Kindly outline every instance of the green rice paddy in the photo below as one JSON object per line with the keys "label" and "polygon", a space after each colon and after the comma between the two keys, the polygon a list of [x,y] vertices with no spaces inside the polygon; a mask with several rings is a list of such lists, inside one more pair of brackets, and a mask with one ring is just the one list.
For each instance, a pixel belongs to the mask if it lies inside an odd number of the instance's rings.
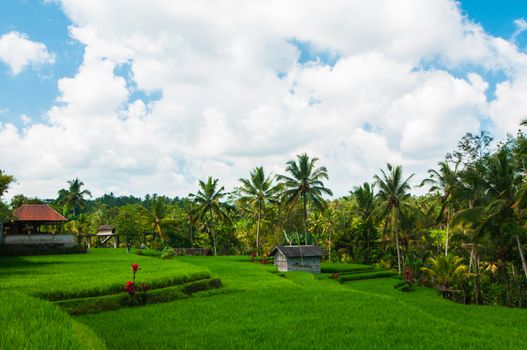
{"label": "green rice paddy", "polygon": [[[433,290],[420,288],[408,294],[392,288],[399,280],[390,277],[340,282],[306,273],[277,273],[272,265],[251,264],[248,257],[179,257],[174,260],[162,260],[152,257],[129,255],[123,251],[106,249],[83,255],[0,259],[0,304],[2,312],[0,327],[0,348],[170,349],[244,349],[248,348],[311,349],[527,349],[523,334],[527,328],[527,310],[499,307],[465,306],[442,299]],[[223,288],[199,292],[188,298],[166,303],[136,307],[72,317],[51,303],[27,295],[79,292],[85,288],[93,290],[90,279],[82,275],[90,268],[96,272],[93,283],[102,291],[129,277],[130,262],[138,262],[144,269],[140,272],[145,279],[158,280],[172,276],[207,274],[222,280]],[[322,267],[327,272],[374,274],[378,272],[360,266],[330,264]]]}

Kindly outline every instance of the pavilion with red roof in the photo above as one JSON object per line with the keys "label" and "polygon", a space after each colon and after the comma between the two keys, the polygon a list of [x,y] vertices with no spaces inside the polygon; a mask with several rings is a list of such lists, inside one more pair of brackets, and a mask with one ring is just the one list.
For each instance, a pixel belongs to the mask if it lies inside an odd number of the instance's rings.
{"label": "pavilion with red roof", "polygon": [[52,233],[50,234],[62,233],[63,227],[62,228],[63,223],[67,221],[65,217],[60,214],[47,204],[25,204],[14,210],[14,220],[11,222],[4,225],[4,235],[17,235],[24,234],[31,235],[45,233]]}

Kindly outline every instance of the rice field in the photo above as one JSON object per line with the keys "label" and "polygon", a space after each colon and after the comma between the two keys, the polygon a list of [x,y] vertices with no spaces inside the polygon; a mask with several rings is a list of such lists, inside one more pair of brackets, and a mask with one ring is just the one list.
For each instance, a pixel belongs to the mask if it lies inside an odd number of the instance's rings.
{"label": "rice field", "polygon": [[122,292],[124,284],[132,278],[131,263],[138,263],[141,269],[137,274],[138,281],[145,282],[151,285],[173,285],[188,280],[210,277],[210,273],[206,268],[175,261],[162,260],[152,257],[127,254],[125,250],[119,249],[92,249],[86,254],[79,254],[0,258],[0,290],[16,291],[50,300],[56,300],[110,294]]}
{"label": "rice field", "polygon": [[[402,293],[392,287],[398,280],[391,278],[348,282],[344,284],[328,279],[319,279],[307,273],[286,273],[283,277],[273,273],[273,267],[247,263],[245,257],[184,257],[181,261],[209,268],[214,275],[220,276],[226,287],[222,294],[182,300],[170,303],[79,317],[79,321],[92,328],[106,343],[109,349],[173,348],[184,349],[235,349],[258,348],[303,349],[459,349],[525,349],[527,345],[520,332],[527,327],[527,310],[514,310],[497,307],[479,307],[459,305],[442,299],[431,290],[419,289],[414,293]],[[501,320],[492,320],[497,315]]]}
{"label": "rice field", "polygon": [[[440,298],[433,290],[421,288],[407,294],[393,288],[398,279],[380,276],[377,270],[363,265],[323,264],[324,272],[338,272],[347,276],[369,274],[380,278],[340,281],[306,273],[277,273],[272,265],[251,264],[248,257],[178,257],[174,261],[127,254],[120,250],[101,249],[85,255],[0,259],[0,349],[30,348],[79,349],[239,349],[253,348],[308,349],[527,349],[523,334],[527,326],[527,310],[461,305]],[[92,281],[99,290],[107,290],[129,276],[129,266],[134,261],[142,266],[145,279],[153,281],[175,276],[205,275],[221,279],[223,288],[198,292],[190,297],[166,303],[142,306],[72,317],[50,302],[29,296],[43,294],[49,297],[54,294],[82,293],[83,288],[93,291]]]}
{"label": "rice field", "polygon": [[91,329],[79,323],[53,304],[18,292],[10,292],[0,291],[0,349],[105,349],[104,342],[95,335]]}

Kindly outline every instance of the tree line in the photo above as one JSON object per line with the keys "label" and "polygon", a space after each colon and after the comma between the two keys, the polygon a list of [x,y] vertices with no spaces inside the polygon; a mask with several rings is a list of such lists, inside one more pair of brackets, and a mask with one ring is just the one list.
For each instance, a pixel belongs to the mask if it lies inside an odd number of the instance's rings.
{"label": "tree line", "polygon": [[[9,220],[9,212],[24,203],[49,203],[69,219],[66,229],[76,234],[95,233],[99,226],[105,224],[114,225],[125,243],[156,249],[166,247],[197,247],[210,249],[213,254],[263,254],[278,244],[318,244],[327,251],[327,260],[371,264],[396,269],[409,282],[433,285],[445,296],[473,303],[524,306],[527,302],[527,266],[525,260],[527,197],[527,140],[522,132],[495,144],[487,132],[476,134],[467,133],[460,141],[458,147],[428,172],[428,177],[417,182],[413,174],[406,174],[400,165],[387,164],[372,180],[355,187],[344,197],[332,199],[332,191],[324,184],[329,178],[328,170],[319,164],[319,159],[302,154],[286,163],[283,174],[270,174],[262,167],[253,168],[232,192],[227,192],[218,179],[211,177],[199,181],[196,192],[182,198],[171,198],[155,194],[141,198],[108,194],[93,200],[80,179],[69,180],[67,188],[59,190],[57,199],[45,200],[15,195],[9,204],[2,202],[0,213],[4,221]],[[0,171],[0,198],[15,178]],[[422,195],[411,194],[412,187],[421,188]]]}

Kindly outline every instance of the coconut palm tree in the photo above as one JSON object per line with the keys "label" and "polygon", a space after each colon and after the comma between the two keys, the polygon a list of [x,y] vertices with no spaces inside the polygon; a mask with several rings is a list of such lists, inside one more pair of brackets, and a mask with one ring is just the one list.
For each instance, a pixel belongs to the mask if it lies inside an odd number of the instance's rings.
{"label": "coconut palm tree", "polygon": [[497,245],[499,258],[504,261],[507,254],[508,244],[511,239],[515,238],[522,262],[522,266],[527,278],[527,266],[520,241],[519,232],[521,231],[519,227],[524,220],[526,203],[525,192],[520,188],[521,176],[515,169],[512,154],[508,148],[503,147],[486,162],[484,176],[487,203],[458,211],[453,219],[456,224],[471,224],[474,228],[476,238],[488,234],[492,242]]}
{"label": "coconut palm tree", "polygon": [[410,189],[409,181],[413,176],[413,174],[403,180],[403,170],[401,166],[393,166],[388,163],[387,166],[388,173],[381,169],[381,176],[376,175],[374,176],[375,182],[379,189],[377,197],[382,203],[383,212],[387,217],[386,219],[390,220],[390,225],[392,233],[392,238],[395,234],[398,265],[398,271],[400,275],[402,273],[401,264],[401,257],[399,241],[398,223],[400,210],[401,206],[406,204],[405,201],[411,196],[408,192]]}
{"label": "coconut palm tree", "polygon": [[454,169],[451,168],[449,162],[443,161],[439,163],[439,170],[432,169],[428,170],[429,178],[423,180],[420,186],[429,185],[431,186],[429,190],[431,192],[439,192],[441,196],[440,199],[441,207],[440,214],[438,221],[445,219],[446,223],[445,255],[448,255],[451,212],[452,202],[455,189],[459,182],[458,175],[458,168],[459,162],[456,163]]}
{"label": "coconut palm tree", "polygon": [[156,235],[164,241],[167,242],[169,238],[167,232],[169,230],[174,226],[175,226],[177,221],[168,215],[168,210],[165,199],[156,195],[155,195],[150,199],[149,206],[148,219],[149,223],[152,227],[154,234]]}
{"label": "coconut palm tree", "polygon": [[86,190],[81,190],[84,183],[77,178],[73,180],[68,181],[69,187],[68,189],[61,189],[58,196],[57,203],[62,206],[65,213],[72,212],[74,218],[82,210],[86,207],[86,203],[85,196],[92,196],[90,191]]}
{"label": "coconut palm tree", "polygon": [[257,227],[256,238],[256,250],[258,253],[260,246],[260,229],[263,209],[267,203],[277,203],[277,195],[280,190],[280,186],[272,184],[274,177],[270,175],[266,176],[263,167],[255,167],[250,173],[250,179],[238,179],[243,184],[238,189],[238,191],[241,195],[240,199],[241,201],[249,204],[254,207],[256,214]]}
{"label": "coconut palm tree", "polygon": [[291,176],[282,175],[278,175],[277,179],[283,182],[284,190],[282,195],[285,203],[291,208],[301,200],[303,207],[303,216],[304,238],[305,244],[308,245],[308,236],[309,234],[307,229],[308,203],[311,203],[316,209],[322,209],[326,206],[322,195],[327,195],[332,196],[332,191],[324,186],[323,179],[329,180],[327,169],[324,167],[315,167],[319,158],[311,158],[305,153],[297,155],[297,161],[291,160],[286,163],[286,170]]}
{"label": "coconut palm tree", "polygon": [[195,219],[207,222],[208,233],[212,242],[214,255],[217,255],[217,238],[214,229],[214,218],[215,216],[221,220],[230,220],[228,215],[225,210],[226,205],[220,201],[228,194],[224,192],[224,186],[218,188],[218,179],[214,179],[209,176],[206,182],[200,180],[199,183],[200,190],[195,194],[189,194],[189,197],[194,197],[194,207],[191,209],[190,214]]}
{"label": "coconut palm tree", "polygon": [[370,248],[371,239],[372,223],[372,214],[375,209],[375,198],[374,189],[375,185],[371,185],[366,182],[362,185],[354,188],[354,190],[350,192],[351,196],[354,200],[353,212],[362,219],[362,220],[366,225],[366,257],[365,262],[369,264]]}

